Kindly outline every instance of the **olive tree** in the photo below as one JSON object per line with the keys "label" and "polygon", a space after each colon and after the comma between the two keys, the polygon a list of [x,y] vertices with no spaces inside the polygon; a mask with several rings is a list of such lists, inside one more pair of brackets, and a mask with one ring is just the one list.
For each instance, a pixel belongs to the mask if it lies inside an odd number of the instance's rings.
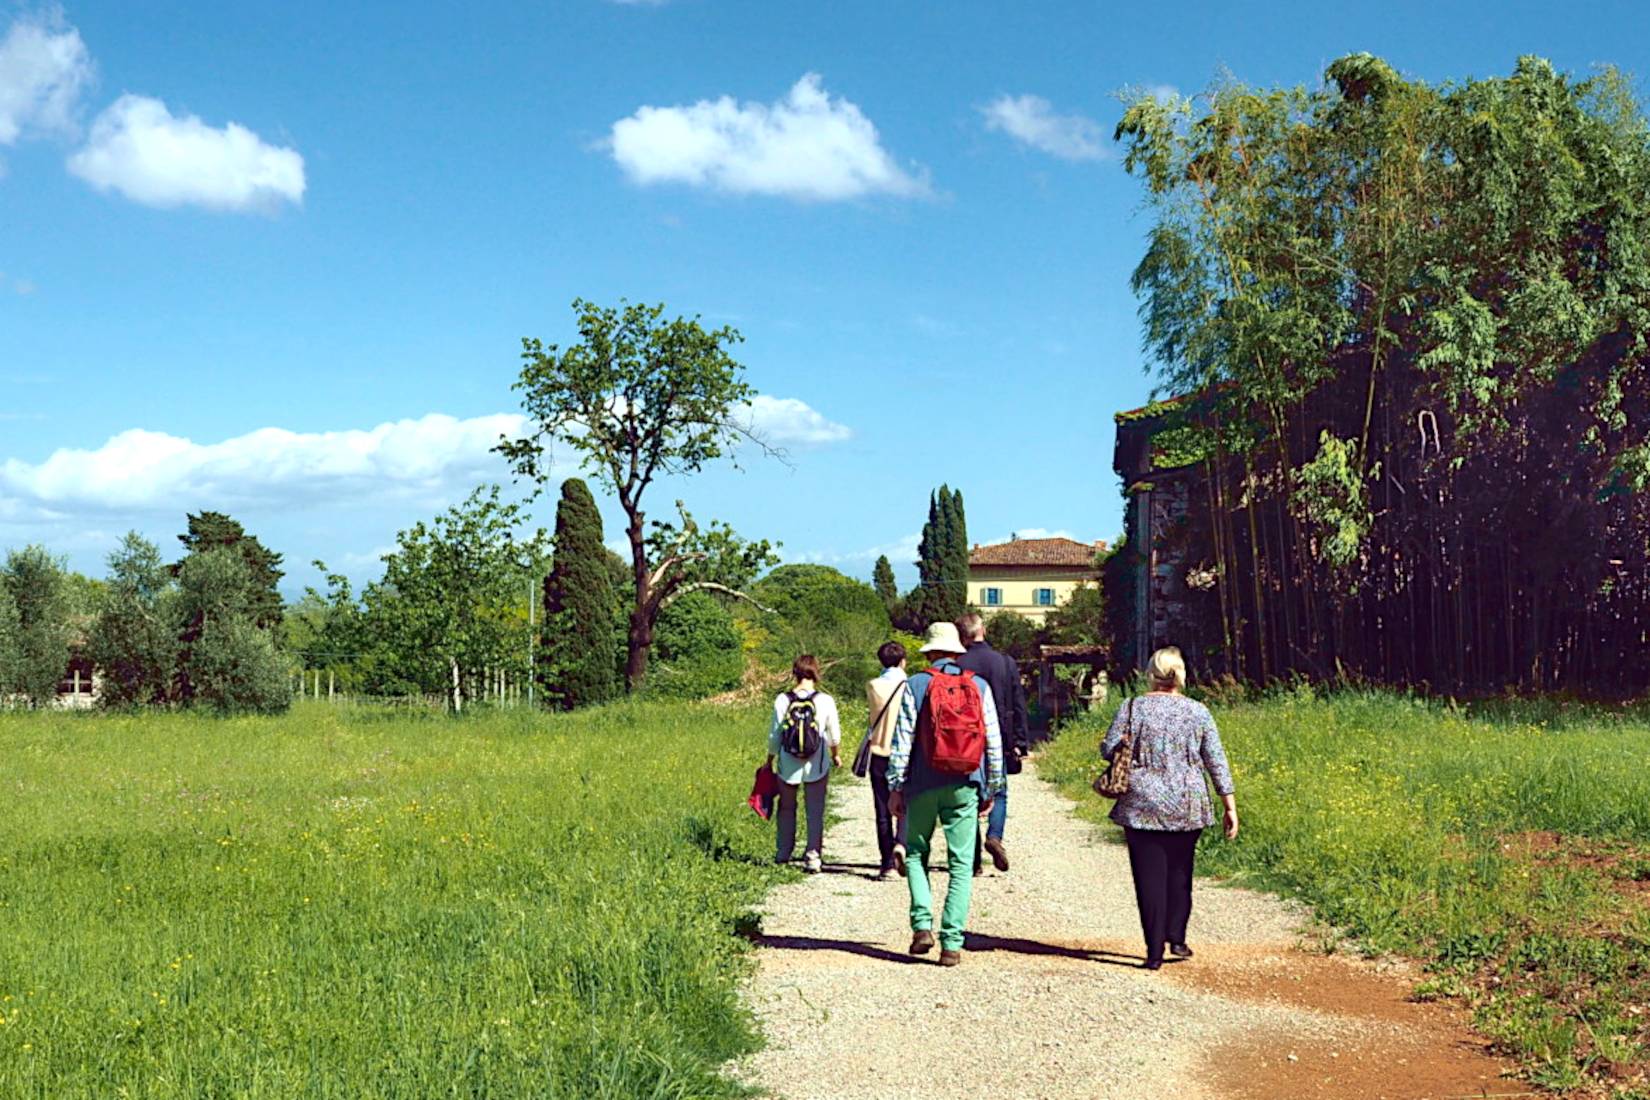
{"label": "olive tree", "polygon": [[565,348],[524,338],[520,379],[515,384],[531,422],[528,434],[498,446],[518,475],[542,482],[548,480],[552,444],[579,453],[582,467],[616,495],[626,517],[634,589],[628,617],[625,672],[627,690],[636,691],[644,682],[658,614],[673,598],[703,588],[736,591],[723,577],[699,574],[725,550],[742,559],[754,548],[765,562],[770,549],[766,543],[746,543],[725,530],[698,532],[686,517],[669,538],[650,538],[645,509],[646,492],[661,477],[692,474],[730,453],[741,440],[755,443],[765,454],[778,455],[756,433],[749,413],[754,390],[742,380],[743,368],[726,350],[743,338],[730,326],[707,332],[696,318],[663,319],[664,307],[623,303],[616,310],[577,300],[579,342]]}

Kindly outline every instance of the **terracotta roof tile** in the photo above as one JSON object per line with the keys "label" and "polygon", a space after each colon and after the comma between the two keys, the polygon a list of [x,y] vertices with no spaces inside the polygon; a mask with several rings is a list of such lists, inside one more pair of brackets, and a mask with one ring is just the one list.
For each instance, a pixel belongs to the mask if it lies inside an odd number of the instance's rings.
{"label": "terracotta roof tile", "polygon": [[1021,539],[999,544],[974,547],[969,556],[969,566],[1036,566],[1091,567],[1097,552],[1104,547],[1104,543],[1086,544],[1063,538]]}

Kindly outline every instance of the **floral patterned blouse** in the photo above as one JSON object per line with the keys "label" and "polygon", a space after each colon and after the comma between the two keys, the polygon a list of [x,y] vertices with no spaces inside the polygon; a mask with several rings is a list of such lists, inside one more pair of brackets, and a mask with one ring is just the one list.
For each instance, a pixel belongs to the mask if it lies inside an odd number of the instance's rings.
{"label": "floral patterned blouse", "polygon": [[1129,791],[1116,800],[1110,819],[1127,828],[1161,831],[1197,831],[1215,821],[1205,779],[1206,772],[1220,795],[1235,793],[1232,776],[1213,717],[1203,704],[1178,694],[1147,694],[1129,699],[1119,709],[1103,741],[1100,752],[1109,762],[1125,733],[1130,734],[1135,759]]}

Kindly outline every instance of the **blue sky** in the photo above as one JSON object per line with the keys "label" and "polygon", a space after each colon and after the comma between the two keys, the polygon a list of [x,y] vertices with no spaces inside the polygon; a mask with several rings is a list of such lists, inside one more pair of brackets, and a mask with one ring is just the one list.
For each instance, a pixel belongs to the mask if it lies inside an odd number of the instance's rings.
{"label": "blue sky", "polygon": [[315,581],[312,558],[367,580],[397,532],[509,474],[488,448],[515,425],[519,338],[571,339],[573,299],[651,301],[744,333],[738,355],[763,398],[754,413],[792,462],[750,461],[651,491],[650,513],[668,519],[672,501],[862,578],[886,552],[905,580],[930,491],[944,481],[963,491],[975,542],[1041,531],[1110,541],[1122,527],[1110,416],[1149,397],[1129,279],[1147,225],[1110,139],[1122,87],[1198,91],[1222,68],[1251,85],[1315,83],[1333,58],[1364,49],[1425,80],[1504,74],[1527,52],[1579,74],[1602,62],[1639,73],[1650,37],[1637,5],[1189,3],[1176,6],[843,0],[827,5],[719,0],[553,0],[545,4],[98,2],[0,6],[0,549],[41,542],[93,576],[122,533],[133,527],[171,552],[187,511],[225,510],[287,559],[290,592]]}

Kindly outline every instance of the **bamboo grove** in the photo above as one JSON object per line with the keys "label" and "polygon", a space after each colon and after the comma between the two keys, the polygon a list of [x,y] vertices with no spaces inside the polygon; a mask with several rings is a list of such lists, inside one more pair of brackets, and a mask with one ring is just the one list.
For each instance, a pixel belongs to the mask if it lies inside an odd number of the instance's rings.
{"label": "bamboo grove", "polygon": [[1333,62],[1321,88],[1257,90],[1226,82],[1193,99],[1131,101],[1118,128],[1129,170],[1145,184],[1152,224],[1134,283],[1160,388],[1180,398],[1160,406],[1159,466],[1197,463],[1191,513],[1174,533],[1182,560],[1216,582],[1188,589],[1186,633],[1211,670],[1258,682],[1296,674],[1414,684],[1455,692],[1550,688],[1620,695],[1650,687],[1650,435],[1650,131],[1623,75],[1608,69],[1578,80],[1526,56],[1507,77],[1434,85],[1408,80],[1365,53]]}

